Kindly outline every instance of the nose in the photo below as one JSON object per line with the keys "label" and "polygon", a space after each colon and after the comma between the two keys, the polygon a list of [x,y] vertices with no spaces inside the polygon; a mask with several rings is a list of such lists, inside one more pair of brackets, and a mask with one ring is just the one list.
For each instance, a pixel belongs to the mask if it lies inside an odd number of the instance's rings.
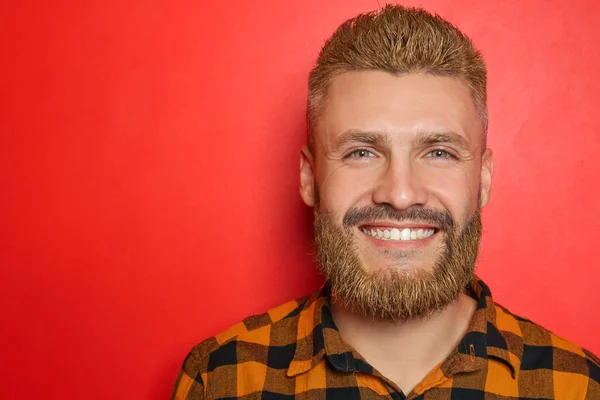
{"label": "nose", "polygon": [[417,168],[411,164],[409,160],[404,161],[396,158],[389,161],[385,169],[382,170],[373,193],[373,201],[377,204],[388,204],[399,210],[405,210],[414,205],[425,205],[427,198],[427,192],[419,176]]}

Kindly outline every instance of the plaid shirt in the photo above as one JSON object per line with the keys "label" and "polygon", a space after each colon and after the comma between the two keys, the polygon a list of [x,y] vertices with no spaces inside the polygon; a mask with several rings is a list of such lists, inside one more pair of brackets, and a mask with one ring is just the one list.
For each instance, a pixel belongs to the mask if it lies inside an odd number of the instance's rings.
{"label": "plaid shirt", "polygon": [[334,324],[328,304],[329,285],[309,297],[287,303],[264,314],[251,317],[195,347],[188,356],[177,379],[172,400],[220,399],[383,399],[479,399],[484,400],[507,399],[600,399],[600,361],[594,355],[527,320],[514,315],[493,301],[489,289],[481,280],[474,278],[470,285],[470,293],[479,302],[467,333],[452,354],[405,396],[398,386],[377,371],[342,339]]}

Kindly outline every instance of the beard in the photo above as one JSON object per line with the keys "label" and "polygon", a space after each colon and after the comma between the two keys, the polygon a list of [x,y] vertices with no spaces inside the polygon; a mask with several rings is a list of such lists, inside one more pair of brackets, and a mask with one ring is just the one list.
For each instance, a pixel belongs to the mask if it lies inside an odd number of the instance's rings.
{"label": "beard", "polygon": [[[467,220],[463,228],[459,229],[448,212],[421,206],[413,206],[401,212],[386,204],[375,205],[351,210],[345,215],[341,226],[335,222],[329,214],[321,211],[318,204],[315,208],[315,239],[320,269],[330,283],[333,296],[352,312],[385,321],[405,321],[425,318],[449,305],[465,290],[474,273],[482,230],[480,205]],[[380,219],[419,222],[432,224],[444,233],[444,239],[437,259],[430,270],[397,268],[393,266],[377,271],[368,271],[363,265],[358,253],[355,235],[359,224]],[[399,263],[408,259],[409,251],[384,251]]]}

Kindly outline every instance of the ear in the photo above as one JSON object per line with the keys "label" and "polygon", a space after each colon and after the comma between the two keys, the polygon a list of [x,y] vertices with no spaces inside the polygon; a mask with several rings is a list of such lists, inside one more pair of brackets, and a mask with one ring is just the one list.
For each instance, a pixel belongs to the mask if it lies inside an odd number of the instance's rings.
{"label": "ear", "polygon": [[314,177],[314,159],[312,153],[308,150],[307,146],[304,146],[301,151],[300,164],[300,194],[305,204],[310,207],[314,207],[316,201],[314,189],[315,180]]}
{"label": "ear", "polygon": [[485,151],[482,157],[481,174],[481,207],[487,205],[490,199],[492,182],[494,167],[494,163],[492,150],[488,148]]}

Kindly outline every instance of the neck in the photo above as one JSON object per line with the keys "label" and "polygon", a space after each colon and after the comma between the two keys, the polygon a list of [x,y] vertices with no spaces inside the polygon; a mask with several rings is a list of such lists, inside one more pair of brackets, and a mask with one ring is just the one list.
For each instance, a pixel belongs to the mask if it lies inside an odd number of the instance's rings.
{"label": "neck", "polygon": [[424,319],[393,322],[375,320],[371,317],[356,314],[344,307],[342,301],[332,301],[331,308],[333,318],[344,340],[350,345],[377,370],[394,382],[406,393],[410,392],[432,369],[446,359],[456,347],[467,331],[472,317],[477,307],[477,301],[462,293],[453,303]]}

